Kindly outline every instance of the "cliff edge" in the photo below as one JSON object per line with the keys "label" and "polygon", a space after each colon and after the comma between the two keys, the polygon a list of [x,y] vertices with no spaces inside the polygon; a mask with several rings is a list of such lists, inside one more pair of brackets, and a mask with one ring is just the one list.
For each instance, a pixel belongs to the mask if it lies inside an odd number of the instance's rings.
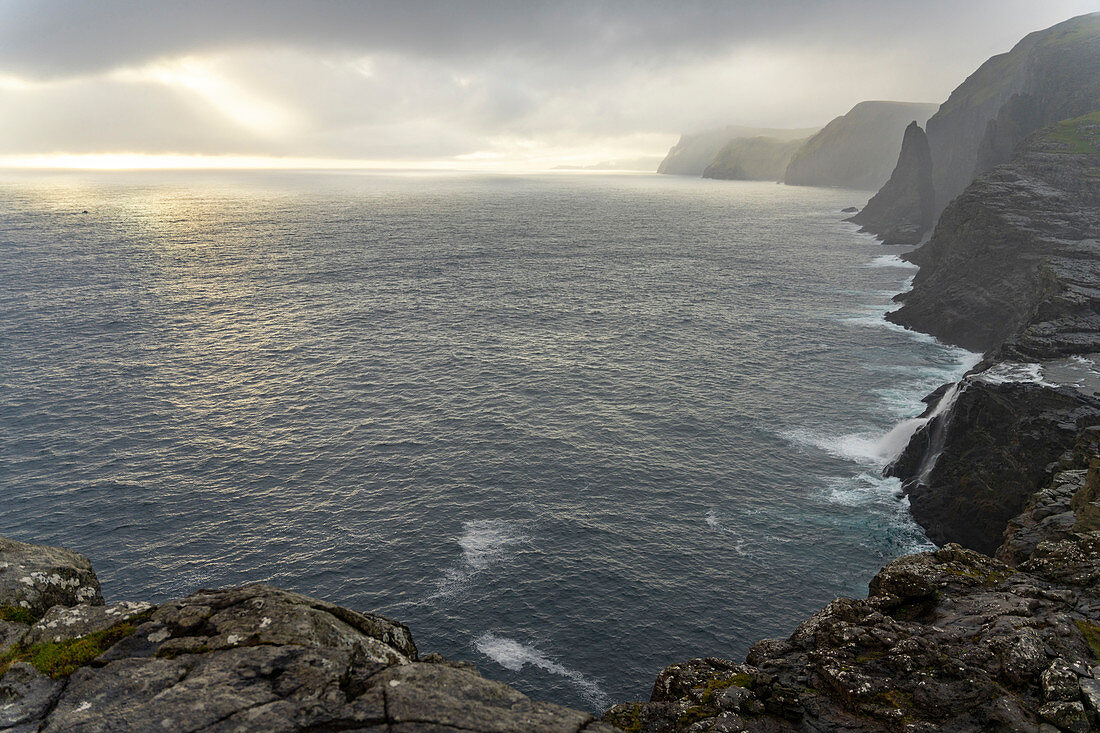
{"label": "cliff edge", "polygon": [[419,654],[408,628],[397,622],[261,584],[223,590],[201,590],[181,600],[158,605],[128,602],[105,604],[89,560],[74,552],[0,538],[0,730],[16,733],[195,731],[225,732],[352,731],[379,733],[455,733],[459,731],[595,733],[615,730],[586,713],[532,700],[506,685],[482,678],[472,665]]}

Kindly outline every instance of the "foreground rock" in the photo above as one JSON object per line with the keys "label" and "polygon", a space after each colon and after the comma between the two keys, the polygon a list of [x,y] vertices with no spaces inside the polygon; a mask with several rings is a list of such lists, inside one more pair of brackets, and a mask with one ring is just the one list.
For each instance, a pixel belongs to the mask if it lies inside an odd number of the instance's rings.
{"label": "foreground rock", "polygon": [[[67,550],[0,540],[0,604],[17,607],[26,599],[33,611],[5,623],[5,650],[0,658],[0,730],[57,732],[68,731],[324,731],[343,730],[393,732],[493,731],[498,733],[611,731],[590,714],[531,700],[506,685],[481,678],[472,665],[449,662],[436,655],[421,658],[406,626],[380,616],[364,614],[266,585],[196,593],[184,599],[158,606],[138,603],[103,604],[88,560]],[[50,584],[29,598],[18,579],[41,568],[70,569],[81,582]],[[58,587],[70,589],[67,595],[46,595]],[[56,603],[43,609],[47,596]]]}
{"label": "foreground rock", "polygon": [[[1031,528],[1031,537],[1012,536],[1015,567],[957,545],[894,560],[872,580],[865,600],[838,599],[802,624],[790,638],[756,643],[744,664],[716,658],[697,659],[667,668],[658,678],[649,702],[615,705],[603,718],[625,730],[648,733],[762,731],[960,731],[1090,731],[1099,726],[1097,688],[1100,684],[1100,531],[1079,531],[1065,521]],[[1068,509],[1077,493],[1088,490],[1084,471],[1075,470],[1058,477],[1058,497],[1070,497],[1054,510]]]}

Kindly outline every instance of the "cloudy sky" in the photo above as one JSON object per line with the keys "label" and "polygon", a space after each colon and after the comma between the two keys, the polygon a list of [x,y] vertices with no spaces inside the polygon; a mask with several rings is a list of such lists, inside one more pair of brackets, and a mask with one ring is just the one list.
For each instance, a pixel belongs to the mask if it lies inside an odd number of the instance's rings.
{"label": "cloudy sky", "polygon": [[730,123],[782,127],[819,126],[865,98],[939,102],[988,56],[1008,50],[1024,34],[1082,13],[1100,10],[1100,0],[761,0],[635,2],[484,0],[361,2],[348,0],[0,0],[0,162],[108,160],[121,154],[227,156],[408,166],[535,167],[662,155],[681,133]]}

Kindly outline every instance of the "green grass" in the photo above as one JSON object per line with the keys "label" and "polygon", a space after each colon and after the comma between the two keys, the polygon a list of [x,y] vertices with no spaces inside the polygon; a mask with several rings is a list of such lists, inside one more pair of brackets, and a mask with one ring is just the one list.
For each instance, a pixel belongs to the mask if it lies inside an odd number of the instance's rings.
{"label": "green grass", "polygon": [[29,625],[33,625],[38,621],[38,617],[27,609],[18,606],[10,605],[0,606],[0,621]]}
{"label": "green grass", "polygon": [[1047,135],[1047,139],[1065,146],[1067,153],[1093,155],[1100,154],[1100,110],[1086,115],[1057,123]]}
{"label": "green grass", "polygon": [[1087,621],[1080,620],[1075,622],[1092,651],[1094,657],[1100,660],[1100,625],[1094,624]]}
{"label": "green grass", "polygon": [[0,675],[1,677],[14,662],[27,662],[43,673],[55,679],[69,676],[77,669],[90,663],[97,657],[118,642],[133,633],[137,625],[145,619],[136,617],[128,621],[116,624],[110,628],[92,633],[79,638],[60,642],[45,642],[26,646],[22,645],[17,646],[0,656]]}

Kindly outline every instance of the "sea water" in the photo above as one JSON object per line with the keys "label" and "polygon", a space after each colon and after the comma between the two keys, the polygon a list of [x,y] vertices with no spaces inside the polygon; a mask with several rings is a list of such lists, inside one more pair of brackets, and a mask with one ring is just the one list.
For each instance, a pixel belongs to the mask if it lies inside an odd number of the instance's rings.
{"label": "sea water", "polygon": [[596,711],[615,701],[646,699],[659,669],[701,654],[738,659],[761,637],[787,636],[803,617],[839,595],[863,596],[869,579],[887,560],[929,546],[882,467],[903,446],[928,391],[959,376],[974,358],[882,320],[914,273],[896,254],[844,223],[839,209],[864,202],[867,192],[636,175],[521,175],[183,172],[5,174],[0,185],[0,535],[74,548],[92,558],[108,599],[167,600],[204,588],[264,581],[407,622],[421,649],[468,661],[535,697]]}

